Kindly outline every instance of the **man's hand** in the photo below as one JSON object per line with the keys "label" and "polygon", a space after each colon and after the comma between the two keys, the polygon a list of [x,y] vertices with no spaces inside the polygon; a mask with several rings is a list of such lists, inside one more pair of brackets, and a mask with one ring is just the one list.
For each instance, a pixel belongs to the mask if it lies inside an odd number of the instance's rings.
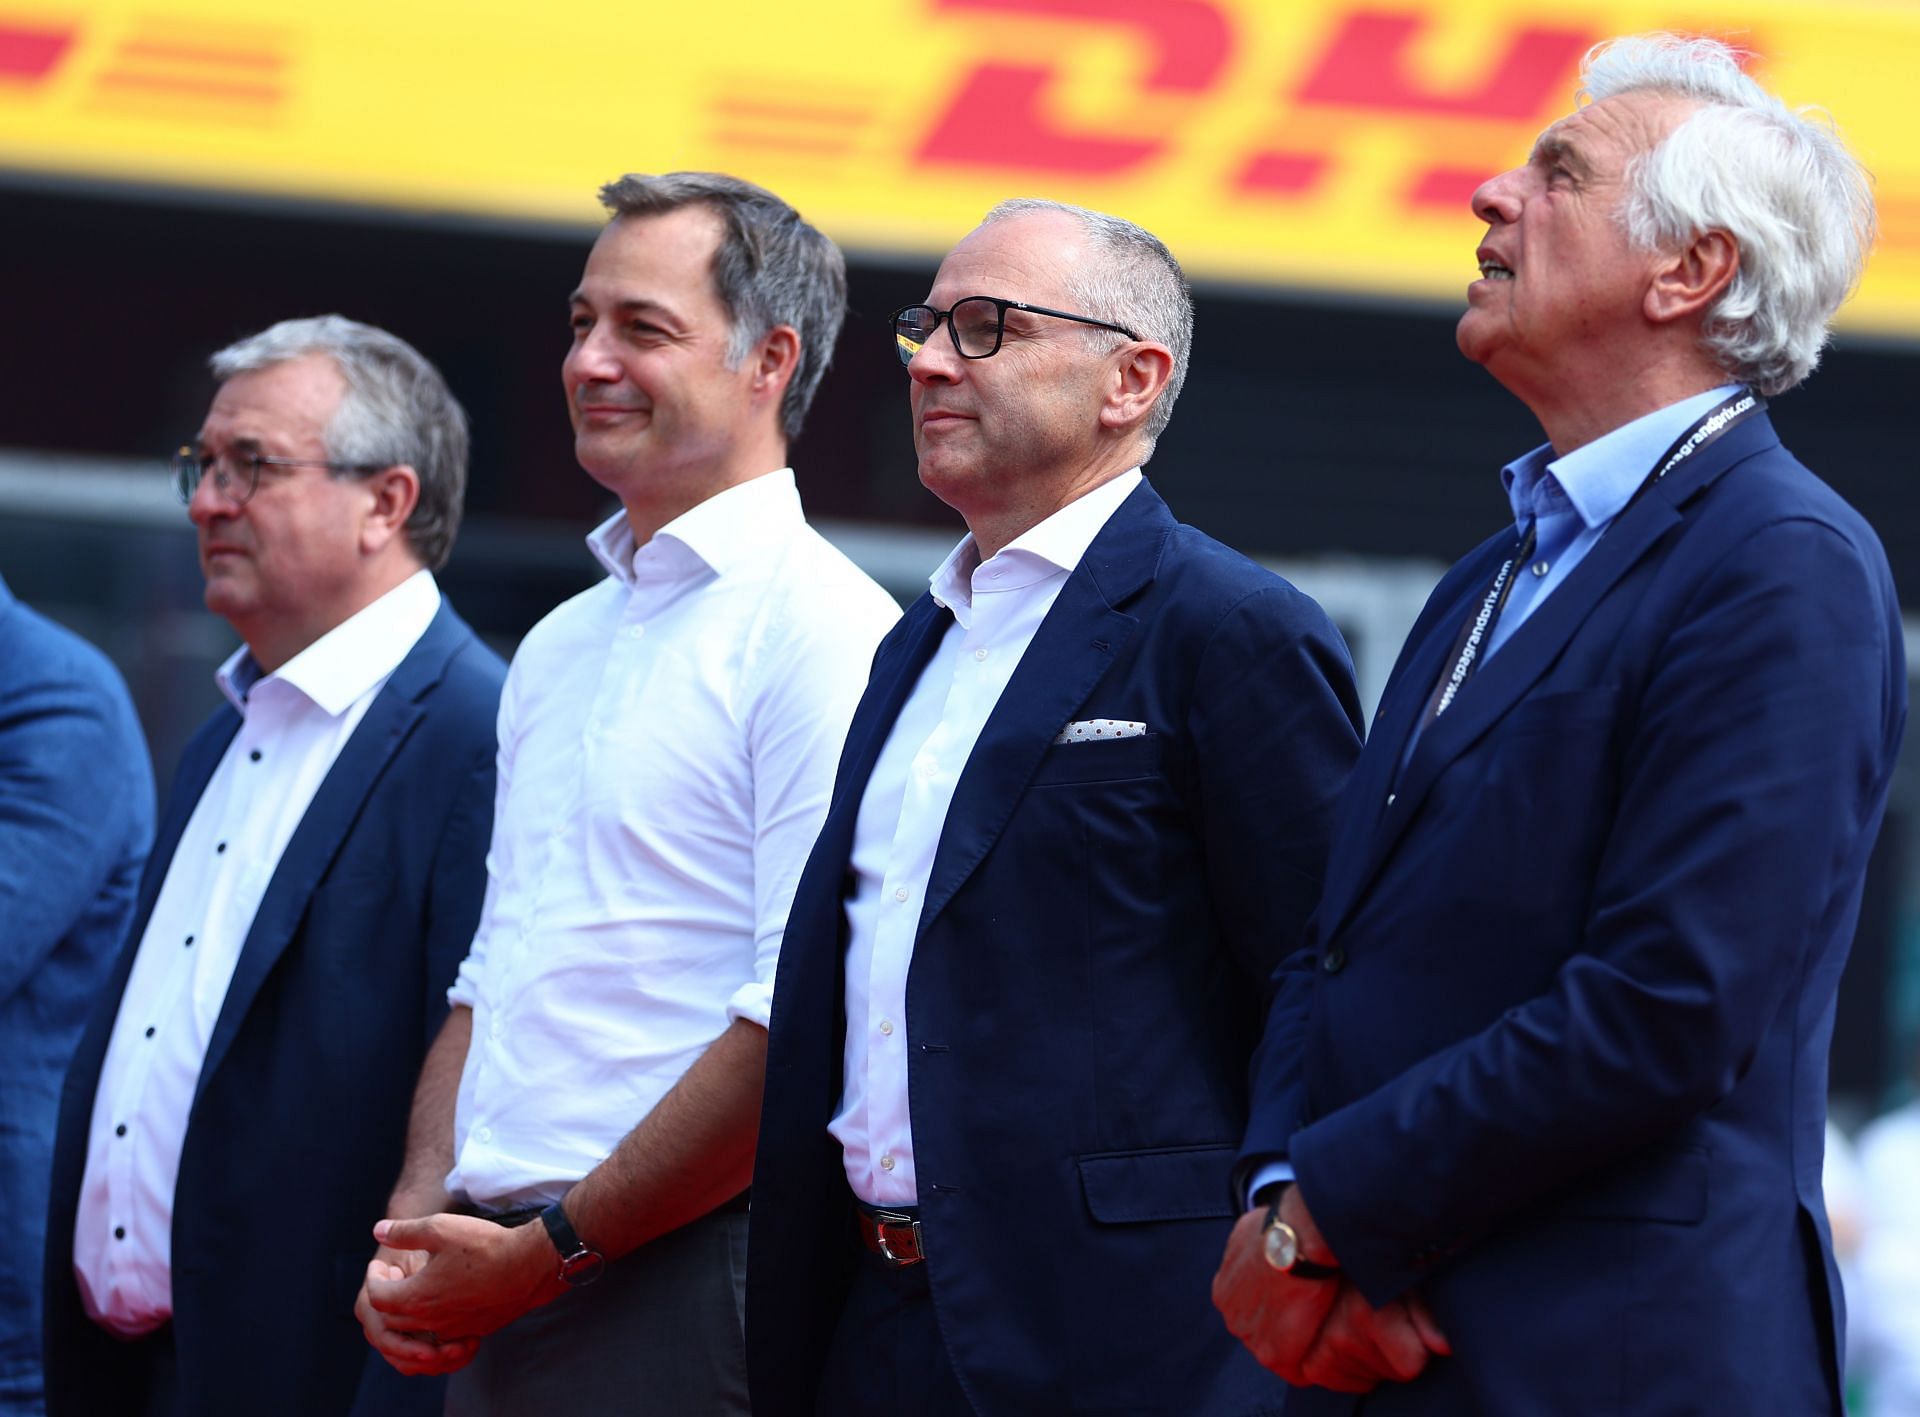
{"label": "man's hand", "polygon": [[[1257,1208],[1244,1214],[1234,1228],[1213,1287],[1213,1297],[1229,1328],[1265,1366],[1296,1386],[1320,1386],[1347,1392],[1366,1392],[1382,1381],[1407,1381],[1419,1375],[1433,1354],[1451,1352],[1446,1340],[1417,1294],[1374,1311],[1355,1287],[1341,1279],[1306,1279],[1282,1273],[1265,1262],[1262,1238],[1266,1211]],[[1328,1264],[1334,1259],[1295,1186],[1290,1186],[1282,1199],[1281,1216],[1296,1230],[1304,1257]]]}
{"label": "man's hand", "polygon": [[[390,1324],[386,1315],[373,1307],[365,1280],[353,1308],[368,1341],[394,1369],[407,1376],[444,1375],[465,1366],[477,1352],[478,1338],[441,1340],[438,1334],[422,1331],[408,1331]],[[368,1265],[367,1280],[399,1281],[424,1267],[429,1256],[422,1250],[393,1250],[382,1244]]]}
{"label": "man's hand", "polygon": [[389,1333],[436,1335],[436,1348],[449,1348],[451,1340],[477,1340],[566,1293],[551,1242],[539,1223],[509,1229],[481,1219],[442,1213],[415,1220],[382,1220],[373,1229],[384,1256],[398,1251],[401,1260],[375,1258],[364,1285],[364,1300]]}

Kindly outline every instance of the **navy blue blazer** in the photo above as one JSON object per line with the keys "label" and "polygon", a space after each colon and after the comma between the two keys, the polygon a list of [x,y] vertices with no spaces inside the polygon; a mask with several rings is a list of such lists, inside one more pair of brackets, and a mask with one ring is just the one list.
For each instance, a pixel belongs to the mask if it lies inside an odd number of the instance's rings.
{"label": "navy blue blazer", "polygon": [[105,657],[83,640],[18,603],[0,580],[0,1206],[9,1220],[0,1248],[0,1410],[27,1410],[39,1402],[42,1250],[51,1149],[61,1081],[95,998],[121,945],[153,829],[154,787],[146,745],[123,680]]}
{"label": "navy blue blazer", "polygon": [[[1209,1303],[1209,1281],[1234,1217],[1224,1182],[1246,1114],[1246,1072],[1275,963],[1298,944],[1319,892],[1333,804],[1357,754],[1358,713],[1346,648],[1320,608],[1284,581],[1174,519],[1144,484],[1114,514],[1063,587],[980,737],[957,785],[933,866],[908,980],[909,1088],[929,1278],[941,1332],[963,1388],[984,1417],[1054,1410],[1196,1417],[1276,1412],[1285,1390],[1229,1338]],[[882,644],[844,751],[828,817],[796,893],[777,975],[752,1213],[746,1328],[756,1417],[810,1416],[857,1246],[839,1146],[825,1130],[842,1092],[846,877],[859,801],[898,712],[951,620],[924,595]],[[1145,722],[1143,737],[1053,745],[1067,723],[1096,717]]]}
{"label": "navy blue blazer", "polygon": [[[376,697],[315,795],[268,884],[217,1019],[192,1107],[177,1182],[172,1234],[173,1323],[183,1410],[199,1417],[439,1413],[444,1383],[398,1377],[369,1347],[351,1311],[402,1155],[413,1088],[422,1060],[446,1013],[445,992],[472,939],[481,906],[493,809],[496,713],[505,666],[446,604]],[[72,1268],[73,1229],[99,1072],[136,950],[183,829],[242,719],[224,704],[187,746],[168,798],[124,952],[80,1043],[61,1100],[47,1251],[47,1374],[50,1417],[129,1411],[122,1344],[86,1317]]]}
{"label": "navy blue blazer", "polygon": [[[1840,1413],[1838,1290],[1820,1188],[1828,1053],[1837,988],[1907,711],[1900,612],[1882,549],[1866,522],[1788,454],[1760,415],[1695,455],[1630,508],[1395,767],[1461,624],[1513,542],[1504,530],[1444,578],[1408,639],[1339,817],[1314,944],[1285,968],[1258,1067],[1247,1153],[1288,1152],[1334,1252],[1375,1305],[1418,1286],[1456,1349],[1410,1385],[1384,1385],[1364,1403],[1366,1415]],[[1355,1399],[1315,1389],[1290,1403],[1292,1417],[1359,1411]]]}

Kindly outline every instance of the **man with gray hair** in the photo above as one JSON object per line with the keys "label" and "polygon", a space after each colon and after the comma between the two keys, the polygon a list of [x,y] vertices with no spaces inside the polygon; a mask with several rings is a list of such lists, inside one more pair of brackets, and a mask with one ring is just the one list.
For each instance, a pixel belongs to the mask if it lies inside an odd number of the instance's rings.
{"label": "man with gray hair", "polygon": [[1536,414],[1549,440],[1503,470],[1514,521],[1453,568],[1411,631],[1342,808],[1313,942],[1279,974],[1241,1164],[1251,1198],[1217,1275],[1216,1298],[1233,1331],[1292,1384],[1291,1417],[1342,1414],[1842,1413],[1840,1299],[1820,1185],[1827,1057],[1836,993],[1907,712],[1900,612],[1879,542],[1864,520],[1780,446],[1763,402],[1806,378],[1862,265],[1873,227],[1867,177],[1826,124],[1791,111],[1742,72],[1739,56],[1713,41],[1653,34],[1597,47],[1584,66],[1584,104],[1541,134],[1526,164],[1481,186],[1472,205],[1487,227],[1457,342]]}
{"label": "man with gray hair", "polygon": [[407,1153],[357,1309],[369,1341],[402,1372],[453,1372],[448,1412],[481,1415],[614,1411],[712,1417],[747,1412],[739,1303],[746,1259],[746,1210],[774,974],[795,881],[827,806],[833,766],[876,643],[899,614],[891,598],[806,524],[787,452],[831,357],[846,298],[841,254],[774,193],[719,173],[626,176],[601,191],[611,214],[570,302],[573,340],[562,369],[580,464],[622,504],[587,540],[608,578],[545,617],[518,649],[501,705],[498,803],[487,908],[449,997],[453,1011],[419,1078]]}
{"label": "man with gray hair", "polygon": [[1300,940],[1318,892],[1334,801],[1358,750],[1359,715],[1346,648],[1322,610],[1289,584],[1175,519],[1140,471],[1170,415],[1188,360],[1194,314],[1184,277],[1165,245],[1129,221],[1052,202],[1017,200],[999,206],[943,260],[926,302],[895,311],[892,334],[907,375],[920,480],[964,517],[969,531],[880,650],[843,758],[833,806],[795,898],[774,1006],[753,1215],[746,1335],[756,1417],[897,1412],[926,1417],[1059,1411],[1222,1417],[1275,1410],[1285,1391],[1220,1329],[1207,1305],[1207,1275],[1234,1219],[1225,1181],[1246,1115],[1246,1075],[1270,971]]}
{"label": "man with gray hair", "polygon": [[358,1272],[406,1133],[405,1095],[391,1081],[418,1068],[445,1012],[444,997],[479,914],[493,802],[493,724],[505,668],[443,601],[432,573],[446,562],[460,518],[468,448],[465,416],[434,367],[400,339],[360,323],[329,316],[283,322],[212,357],[219,388],[196,438],[173,457],[173,483],[197,531],[206,602],[245,642],[217,672],[225,703],[186,748],[162,813],[125,948],[77,1049],[61,1102],[47,1249],[47,1397],[51,1414],[339,1414],[437,1411],[442,1384],[399,1378],[359,1346],[349,1315]]}

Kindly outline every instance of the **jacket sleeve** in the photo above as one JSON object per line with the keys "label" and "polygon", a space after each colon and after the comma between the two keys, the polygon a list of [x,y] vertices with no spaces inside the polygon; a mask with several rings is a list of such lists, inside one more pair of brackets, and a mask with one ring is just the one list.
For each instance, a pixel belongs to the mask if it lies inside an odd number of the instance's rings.
{"label": "jacket sleeve", "polygon": [[150,764],[123,688],[104,672],[92,678],[62,656],[34,676],[0,690],[0,1000],[10,996],[29,978],[85,912],[129,848],[145,851],[152,834],[153,792]]}

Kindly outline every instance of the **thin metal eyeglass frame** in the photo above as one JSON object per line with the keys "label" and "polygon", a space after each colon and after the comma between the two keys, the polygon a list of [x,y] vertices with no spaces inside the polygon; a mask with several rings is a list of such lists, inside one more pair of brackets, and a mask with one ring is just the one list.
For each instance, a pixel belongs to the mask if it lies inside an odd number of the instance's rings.
{"label": "thin metal eyeglass frame", "polygon": [[[261,466],[298,468],[317,467],[338,473],[369,474],[393,465],[389,463],[361,463],[351,464],[320,460],[293,459],[250,453],[237,459],[247,470],[244,492],[236,495],[232,489],[240,484],[240,478],[215,470],[212,474],[216,491],[236,507],[245,505],[257,493]],[[170,484],[183,505],[190,505],[199,484],[207,476],[200,454],[190,446],[182,446],[168,460]]]}
{"label": "thin metal eyeglass frame", "polygon": [[[900,307],[892,314],[896,351],[903,366],[945,325],[957,354],[966,359],[986,359],[998,353],[1003,343],[1006,313],[1010,309],[1072,321],[1121,333],[1130,340],[1138,341],[1142,337],[1125,326],[1087,316],[1002,298],[978,295],[960,298],[944,312],[924,303],[915,303]],[[962,347],[951,317],[954,311],[968,302],[987,302],[996,308],[997,317],[992,347],[980,354],[970,354]],[[927,310],[934,316],[934,322],[925,339],[917,339],[903,330],[903,316],[913,310]]]}

